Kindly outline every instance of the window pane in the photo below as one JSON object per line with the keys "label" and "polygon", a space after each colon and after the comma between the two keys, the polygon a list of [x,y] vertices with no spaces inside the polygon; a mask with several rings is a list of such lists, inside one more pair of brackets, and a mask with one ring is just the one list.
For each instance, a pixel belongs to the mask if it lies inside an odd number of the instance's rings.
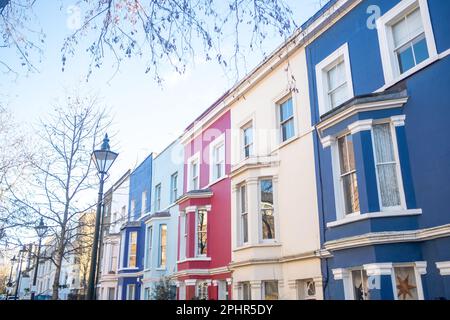
{"label": "window pane", "polygon": [[391,162],[395,161],[394,151],[393,149],[391,129],[390,124],[382,124],[373,126],[373,130],[375,147],[375,151],[377,163],[382,163]]}
{"label": "window pane", "polygon": [[409,40],[409,34],[407,26],[406,20],[404,17],[403,19],[394,25],[392,27],[394,42],[395,47],[397,47],[402,44],[403,44]]}
{"label": "window pane", "polygon": [[370,300],[370,293],[368,289],[368,278],[367,274],[365,270],[356,270],[352,271],[352,279],[354,295],[354,299],[357,300]]}
{"label": "window pane", "polygon": [[424,32],[420,10],[419,8],[418,8],[407,16],[407,23],[408,27],[409,35],[410,38],[414,37],[423,32]]}
{"label": "window pane", "polygon": [[416,60],[416,64],[418,64],[422,62],[427,59],[428,59],[429,55],[426,41],[425,37],[421,38],[413,45],[413,47]]}
{"label": "window pane", "polygon": [[290,120],[282,125],[282,141],[285,141],[289,139],[294,136],[294,123],[292,118],[291,120]]}
{"label": "window pane", "polygon": [[278,282],[276,281],[264,281],[264,300],[278,300]]}
{"label": "window pane", "polygon": [[347,84],[343,85],[334,91],[329,94],[330,100],[330,104],[332,109],[337,107],[348,100]]}
{"label": "window pane", "polygon": [[248,242],[248,214],[244,214],[243,216],[242,214],[242,219],[243,237],[243,242],[246,243]]}
{"label": "window pane", "polygon": [[247,145],[252,143],[253,141],[253,136],[252,127],[247,127],[249,128],[244,129],[244,144]]}
{"label": "window pane", "polygon": [[288,100],[280,105],[280,118],[281,122],[283,122],[287,120],[293,116],[293,112],[292,99],[288,99]]}
{"label": "window pane", "polygon": [[353,173],[342,177],[343,190],[344,196],[345,214],[349,214],[360,211],[359,202],[359,196],[357,184],[357,178],[356,173]]}
{"label": "window pane", "polygon": [[159,263],[160,267],[165,267],[166,263],[166,257],[167,237],[167,225],[161,225],[160,230],[160,259]]}
{"label": "window pane", "polygon": [[241,212],[243,213],[247,211],[247,207],[246,194],[246,187],[242,185],[240,194],[241,196]]}
{"label": "window pane", "polygon": [[397,170],[390,124],[381,124],[373,127],[375,155],[375,160],[377,168],[378,180],[380,191],[381,203],[383,207],[394,207],[400,205],[400,195],[399,191]]}
{"label": "window pane", "polygon": [[198,254],[201,255],[206,255],[207,253],[207,212],[204,210],[199,210],[198,212],[197,221],[198,225],[197,226],[198,244],[197,242],[198,250]]}
{"label": "window pane", "polygon": [[249,282],[246,282],[242,283],[243,297],[242,295],[243,300],[251,300],[251,286]]}
{"label": "window pane", "polygon": [[401,205],[397,177],[396,164],[388,164],[384,165],[380,165],[377,169],[378,171],[378,176],[380,188],[380,193],[382,206],[386,208],[389,207],[395,207]]}
{"label": "window pane", "polygon": [[397,298],[400,300],[419,300],[416,280],[414,269],[413,267],[395,267],[394,270],[396,281],[396,286]]}
{"label": "window pane", "polygon": [[397,55],[398,57],[400,72],[403,73],[409,70],[415,66],[414,58],[413,54],[412,47],[408,45],[404,50],[403,48],[401,52],[400,50]]}
{"label": "window pane", "polygon": [[262,239],[275,239],[275,225],[273,205],[273,189],[272,180],[262,180],[260,184],[261,192],[261,205],[260,203],[262,222],[261,220],[262,226]]}

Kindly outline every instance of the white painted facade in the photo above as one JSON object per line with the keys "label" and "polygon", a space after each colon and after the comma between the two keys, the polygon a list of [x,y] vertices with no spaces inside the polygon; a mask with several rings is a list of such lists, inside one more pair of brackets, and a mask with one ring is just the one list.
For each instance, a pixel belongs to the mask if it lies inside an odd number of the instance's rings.
{"label": "white painted facade", "polygon": [[[232,226],[232,262],[229,267],[233,272],[233,299],[243,299],[244,284],[251,293],[251,300],[264,299],[264,281],[277,281],[278,299],[322,299],[322,279],[320,265],[320,258],[316,255],[320,248],[320,243],[313,142],[305,50],[301,47],[291,51],[287,59],[274,58],[260,67],[267,72],[257,72],[248,82],[248,89],[231,105],[231,118],[232,142],[231,146]],[[275,230],[275,239],[262,239],[261,198],[260,179],[271,179],[272,183]],[[292,99],[294,135],[286,141],[282,141],[280,107],[287,99]],[[246,190],[248,225],[248,241],[244,243],[243,238],[241,210],[241,186],[245,186]],[[249,125],[253,128],[253,153],[245,159],[243,132]],[[315,284],[315,294],[307,296],[306,284]]]}

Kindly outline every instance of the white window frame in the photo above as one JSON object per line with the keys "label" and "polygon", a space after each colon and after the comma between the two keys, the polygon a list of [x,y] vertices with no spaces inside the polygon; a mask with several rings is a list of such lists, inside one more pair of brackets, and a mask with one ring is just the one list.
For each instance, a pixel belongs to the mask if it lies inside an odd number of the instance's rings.
{"label": "white window frame", "polygon": [[398,301],[398,295],[396,287],[396,281],[395,268],[404,267],[406,267],[413,268],[415,277],[417,293],[418,295],[418,300],[424,300],[424,296],[422,280],[421,274],[418,269],[417,264],[418,263],[394,263],[392,267],[392,271],[391,276],[392,284],[394,299]]}
{"label": "white window frame", "polygon": [[151,269],[152,265],[151,264],[152,260],[153,242],[153,225],[147,227],[147,245],[148,247],[146,251],[146,267],[147,269]]}
{"label": "white window frame", "polygon": [[134,220],[135,218],[135,199],[132,199],[130,205],[130,211],[131,219]]}
{"label": "white window frame", "polygon": [[159,212],[161,209],[161,199],[162,185],[163,184],[159,183],[155,186],[155,194],[154,199],[155,197],[154,206],[154,212]]}
{"label": "white window frame", "polygon": [[[248,201],[248,189],[246,184],[245,183],[238,186],[238,204],[239,211],[238,209],[239,219],[239,243],[240,245],[244,245],[249,243],[249,227],[248,223],[249,223]],[[245,239],[244,234],[244,227],[243,220],[245,214],[247,217],[247,241],[243,240]],[[246,209],[247,210],[243,211],[242,204],[242,189],[245,188],[245,201]]]}
{"label": "white window frame", "polygon": [[[298,129],[297,126],[297,115],[296,117],[297,111],[294,97],[295,96],[291,93],[283,95],[280,99],[277,99],[275,105],[276,114],[278,141],[279,145],[284,145],[295,139],[297,136]],[[281,105],[289,100],[293,101],[292,102],[292,117],[282,123],[281,120],[281,115],[280,111],[281,109]],[[283,141],[282,126],[285,123],[292,120],[293,124],[294,131],[293,136]]]}
{"label": "white window frame", "polygon": [[143,191],[141,197],[141,213],[144,214],[146,213],[147,201],[147,191]]}
{"label": "white window frame", "polygon": [[328,92],[329,94],[328,85],[328,71],[339,63],[343,61],[345,66],[346,79],[348,100],[354,97],[354,92],[350,60],[349,52],[348,43],[346,43],[340,47],[326,58],[316,65],[315,71],[316,73],[316,80],[318,99],[319,110],[319,114],[322,115],[331,110],[330,108],[329,101]]}
{"label": "white window frame", "polygon": [[170,202],[173,203],[177,200],[178,196],[178,171],[171,175],[171,181],[170,198]]}
{"label": "white window frame", "polygon": [[[377,27],[380,50],[384,76],[386,84],[391,83],[408,76],[419,70],[431,60],[438,55],[428,6],[427,0],[403,0],[376,21]],[[429,55],[429,58],[418,64],[416,66],[402,74],[400,72],[398,61],[393,49],[392,25],[396,23],[402,17],[416,9],[420,7],[420,11]]]}
{"label": "white window frame", "polygon": [[277,300],[280,300],[280,285],[279,280],[275,279],[273,280],[265,280],[261,281],[261,291],[262,297],[261,295],[261,300],[266,300],[265,297],[266,294],[265,289],[265,283],[268,282],[276,282],[277,284]]}
{"label": "white window frame", "polygon": [[[187,186],[186,184],[187,191],[195,190],[196,189],[200,189],[200,179],[201,175],[200,164],[200,153],[198,152],[188,159],[187,174]],[[192,166],[195,162],[197,165],[197,171],[198,187],[194,187],[193,182],[192,170]]]}
{"label": "white window frame", "polygon": [[[127,268],[132,269],[137,269],[138,267],[138,263],[137,259],[138,251],[137,244],[138,246],[138,232],[136,231],[130,231],[128,235],[128,245],[127,264]],[[133,267],[130,266],[131,251],[131,247],[132,243],[131,244],[132,234],[136,234],[136,250],[135,259],[136,257],[135,264],[137,264]]]}
{"label": "white window frame", "polygon": [[[128,284],[126,288],[126,300],[135,300],[135,296],[136,286],[135,284]],[[131,299],[129,294],[132,287],[132,289],[131,294],[132,292]]]}
{"label": "white window frame", "polygon": [[[253,156],[255,152],[254,147],[255,149],[254,137],[255,139],[253,120],[251,120],[241,127],[241,159],[244,160]],[[252,140],[250,144],[245,144],[245,130],[246,130],[251,128],[252,132]],[[250,150],[248,158],[245,154],[245,150],[249,146]]]}
{"label": "white window frame", "polygon": [[[360,216],[360,211],[355,212],[350,214],[345,214],[345,203],[344,192],[342,182],[341,172],[339,151],[338,140],[343,137],[349,134],[352,135],[352,133],[348,131],[344,131],[333,139],[331,146],[332,157],[333,179],[335,198],[336,216],[337,220],[340,220],[353,217]],[[358,172],[355,168],[356,172],[357,177],[358,176]],[[358,196],[359,194],[359,185],[358,187]]]}
{"label": "white window frame", "polygon": [[241,281],[239,288],[240,286],[240,300],[244,300],[245,296],[245,285],[247,284],[249,289],[249,293],[250,299],[248,300],[252,300],[252,289],[251,282],[249,281],[243,281],[242,283]]}
{"label": "white window frame", "polygon": [[178,300],[186,300],[186,286],[184,282],[182,282],[179,284],[178,295]]}
{"label": "white window frame", "polygon": [[[164,223],[159,225],[159,238],[158,257],[158,268],[161,269],[166,269],[167,265],[167,255],[168,249],[167,251],[168,239],[168,228],[167,224]],[[163,265],[162,256],[162,250],[163,246],[162,237],[162,233],[163,227],[165,227],[166,237],[164,246],[165,248],[165,260]]]}
{"label": "white window frame", "polygon": [[[221,179],[226,176],[225,170],[226,166],[226,152],[225,133],[223,133],[209,144],[209,182],[210,184]],[[219,177],[215,177],[215,169],[216,165],[215,158],[215,153],[216,149],[221,146],[223,146],[223,166],[221,170],[223,174]]]}
{"label": "white window frame", "polygon": [[[276,243],[279,236],[278,223],[276,198],[275,181],[275,177],[271,176],[266,177],[262,177],[258,179],[258,224],[259,232],[258,230],[259,240],[260,243]],[[263,239],[262,224],[261,199],[261,180],[271,180],[272,182],[273,205],[274,225],[275,238],[270,239]]]}
{"label": "white window frame", "polygon": [[[209,212],[204,208],[198,208],[195,212],[195,257],[200,258],[209,256],[208,255],[208,250],[209,252],[208,243],[208,226],[209,216],[208,218]],[[198,249],[199,251],[198,244],[199,240],[198,235],[198,219],[199,211],[203,211],[205,212],[207,217],[206,230],[206,235],[207,253],[205,254],[199,254]]]}
{"label": "white window frame", "polygon": [[[317,300],[317,283],[313,280],[315,279],[308,279],[296,280],[297,288],[297,299],[300,300]],[[308,292],[308,285],[307,287],[308,282],[312,282],[315,288],[315,294],[313,295],[309,295]]]}
{"label": "white window frame", "polygon": [[[395,126],[392,122],[374,122],[371,129],[371,137],[372,141],[373,157],[374,161],[378,195],[380,211],[384,212],[393,211],[406,210],[407,206],[406,201],[404,190],[400,159],[399,155],[397,139],[396,133]],[[382,124],[389,124],[391,132],[394,156],[395,157],[396,165],[397,182],[399,190],[400,204],[399,206],[391,207],[384,207],[382,203],[380,186],[379,179],[378,171],[376,166],[377,164],[373,126],[380,125]]]}

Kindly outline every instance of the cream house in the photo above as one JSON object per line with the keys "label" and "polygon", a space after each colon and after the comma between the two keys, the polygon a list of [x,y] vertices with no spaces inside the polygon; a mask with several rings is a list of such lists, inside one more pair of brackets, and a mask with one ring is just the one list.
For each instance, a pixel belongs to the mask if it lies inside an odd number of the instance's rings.
{"label": "cream house", "polygon": [[232,214],[232,262],[229,266],[233,273],[233,298],[238,299],[323,299],[320,255],[320,244],[313,142],[307,74],[306,57],[304,47],[288,41],[272,57],[262,64],[234,89],[234,100],[231,104],[232,155],[231,160]]}

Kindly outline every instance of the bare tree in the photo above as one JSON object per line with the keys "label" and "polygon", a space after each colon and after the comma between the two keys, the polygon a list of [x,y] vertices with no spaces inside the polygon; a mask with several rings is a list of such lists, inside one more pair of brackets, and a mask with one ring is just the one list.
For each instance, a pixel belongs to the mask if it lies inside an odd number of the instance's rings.
{"label": "bare tree", "polygon": [[52,260],[56,267],[52,290],[52,299],[58,299],[58,293],[62,262],[65,256],[71,254],[78,249],[74,244],[76,239],[80,239],[80,230],[87,230],[80,227],[80,217],[95,205],[95,200],[90,202],[90,191],[95,188],[98,181],[95,175],[95,168],[91,159],[91,153],[110,123],[106,110],[98,108],[98,97],[75,95],[66,97],[64,104],[55,106],[55,112],[47,119],[41,121],[38,136],[41,142],[40,151],[43,155],[43,160],[33,162],[33,173],[27,181],[20,193],[13,191],[14,206],[22,211],[27,213],[28,217],[42,217],[47,221],[49,228],[48,236],[53,238],[55,250]]}
{"label": "bare tree", "polygon": [[[38,70],[35,65],[37,61],[40,61],[43,54],[43,45],[45,37],[44,31],[36,26],[34,22],[37,22],[32,9],[36,0],[0,0],[0,72],[18,74],[17,64],[29,71],[34,72]],[[9,49],[17,51],[16,59],[12,59],[6,60],[4,52]]]}
{"label": "bare tree", "polygon": [[22,131],[20,125],[15,121],[11,112],[0,104],[0,243],[7,241],[14,241],[12,232],[16,227],[26,225],[27,222],[22,212],[18,212],[14,207],[10,205],[9,198],[9,191],[17,185],[18,181],[24,177],[35,157],[32,148],[30,147],[31,141]]}
{"label": "bare tree", "polygon": [[[171,66],[176,72],[183,73],[188,63],[201,56],[206,60],[215,60],[225,68],[230,65],[237,69],[240,59],[246,59],[241,49],[246,48],[252,49],[260,47],[267,37],[279,36],[285,38],[291,34],[296,26],[291,10],[287,4],[288,0],[157,0],[78,0],[69,8],[74,8],[69,18],[74,31],[62,41],[62,69],[64,70],[69,58],[75,54],[80,46],[86,50],[91,60],[88,67],[88,78],[95,68],[100,68],[108,54],[114,57],[117,71],[124,58],[138,57],[146,59],[147,64],[145,72],[153,74],[157,81],[161,82],[160,67]],[[45,30],[40,30],[34,25],[31,13],[36,0],[0,0],[0,29],[2,33],[0,48],[12,48],[16,50],[21,63],[31,71],[37,71],[31,55],[33,51],[37,53],[39,58],[43,52],[41,45],[45,39]],[[0,64],[5,72],[14,72],[6,62],[0,60]],[[50,5],[57,5],[55,1]]]}

